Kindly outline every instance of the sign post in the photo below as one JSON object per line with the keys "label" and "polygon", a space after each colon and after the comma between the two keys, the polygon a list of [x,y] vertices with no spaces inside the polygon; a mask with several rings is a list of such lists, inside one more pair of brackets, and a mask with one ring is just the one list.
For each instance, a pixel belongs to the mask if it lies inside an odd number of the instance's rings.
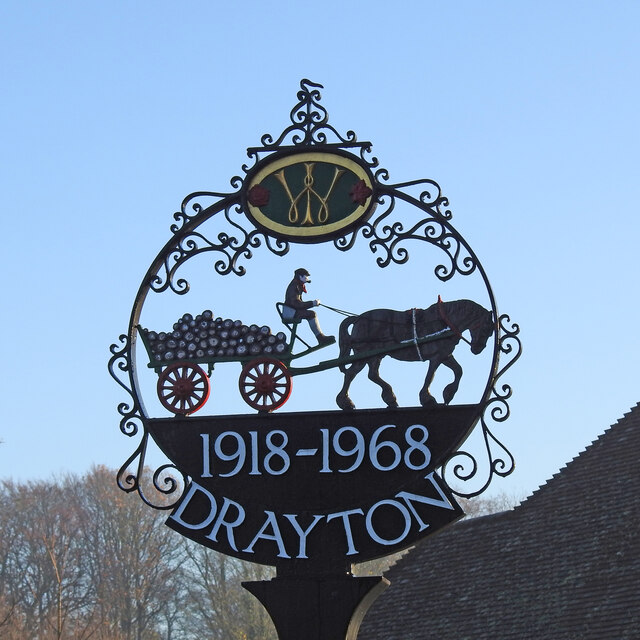
{"label": "sign post", "polygon": [[375,600],[388,586],[389,582],[383,577],[357,577],[344,575],[299,577],[299,576],[279,576],[270,581],[242,583],[244,587],[260,600],[271,616],[278,634],[279,640],[298,640],[302,638],[310,640],[355,640],[361,623],[368,609]]}
{"label": "sign post", "polygon": [[[303,79],[290,124],[277,138],[267,135],[247,153],[255,163],[232,181],[234,193],[198,192],[185,199],[170,238],[152,262],[135,298],[128,331],[111,350],[110,371],[132,400],[119,406],[121,431],[130,436],[143,432],[140,444],[118,473],[120,488],[137,492],[150,505],[169,511],[166,525],[197,543],[238,558],[276,567],[277,578],[243,585],[267,607],[281,640],[355,638],[366,610],[389,583],[382,577],[356,578],[351,573],[352,565],[405,549],[464,515],[455,497],[476,495],[486,488],[494,475],[508,475],[514,460],[492,433],[489,422],[502,422],[508,415],[509,386],[497,381],[520,354],[519,328],[498,312],[488,278],[473,251],[452,224],[447,200],[433,180],[417,180],[393,185],[370,153],[371,143],[358,141],[353,131],[341,136],[330,124],[316,84]],[[419,254],[421,283],[426,250],[439,254],[433,272],[435,283],[445,288],[455,275],[473,279],[482,299],[444,299],[435,295],[425,304],[400,311],[379,306],[357,314],[326,307],[346,315],[336,337],[322,333],[317,311],[321,301],[308,299],[309,269],[296,262],[284,297],[276,305],[278,328],[216,317],[209,308],[194,316],[186,312],[162,332],[146,311],[148,296],[167,295],[176,300],[191,290],[184,272],[201,257],[212,255],[218,278],[242,278],[257,253],[285,262],[293,246],[321,246],[340,255],[354,254],[355,267],[374,256],[374,269],[409,265],[410,250]],[[285,411],[297,378],[332,371],[337,378],[335,405],[312,411]],[[420,364],[424,381],[412,406],[401,407],[393,387],[379,372],[384,358]],[[219,413],[209,384],[216,366],[239,364],[238,395],[248,407],[244,413]],[[356,408],[350,389],[366,366],[370,383],[379,387],[383,407]],[[153,473],[154,500],[141,481],[150,437],[170,461]],[[453,403],[462,386],[462,359],[484,363],[485,376],[466,385],[466,401]],[[484,478],[476,457],[460,448],[475,428],[480,430],[488,459]],[[450,377],[440,392],[431,389],[441,378],[441,365]],[[267,268],[261,286],[272,286]],[[379,299],[383,294],[373,286],[370,293]],[[500,355],[510,360],[501,366]]]}

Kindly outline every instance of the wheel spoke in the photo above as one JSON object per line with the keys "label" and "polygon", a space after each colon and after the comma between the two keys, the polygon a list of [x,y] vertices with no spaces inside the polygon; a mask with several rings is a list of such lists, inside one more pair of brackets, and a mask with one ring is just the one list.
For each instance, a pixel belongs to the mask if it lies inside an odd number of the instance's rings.
{"label": "wheel spoke", "polygon": [[289,397],[291,390],[291,377],[285,365],[274,358],[264,357],[249,362],[244,365],[239,382],[240,391],[243,398],[251,407],[260,411],[272,411],[280,407]]}
{"label": "wheel spoke", "polygon": [[157,387],[158,398],[163,406],[174,413],[187,415],[196,411],[202,407],[209,397],[209,380],[205,373],[198,365],[187,362],[180,362],[168,366],[159,376]]}

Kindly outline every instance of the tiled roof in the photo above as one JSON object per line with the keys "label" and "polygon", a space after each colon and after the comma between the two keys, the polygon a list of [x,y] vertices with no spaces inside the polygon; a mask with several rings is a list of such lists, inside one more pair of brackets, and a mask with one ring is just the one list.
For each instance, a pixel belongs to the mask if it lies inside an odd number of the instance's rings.
{"label": "tiled roof", "polygon": [[634,408],[514,510],[460,522],[425,540],[386,573],[392,585],[376,602],[365,617],[357,640],[640,640],[640,427],[640,404]]}

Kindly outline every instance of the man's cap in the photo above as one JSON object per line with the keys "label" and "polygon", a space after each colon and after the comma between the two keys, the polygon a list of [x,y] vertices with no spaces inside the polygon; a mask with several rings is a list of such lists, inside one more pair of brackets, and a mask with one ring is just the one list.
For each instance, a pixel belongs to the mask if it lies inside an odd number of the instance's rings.
{"label": "man's cap", "polygon": [[309,277],[311,275],[310,274],[307,270],[303,268],[298,268],[294,273],[295,276],[305,276]]}

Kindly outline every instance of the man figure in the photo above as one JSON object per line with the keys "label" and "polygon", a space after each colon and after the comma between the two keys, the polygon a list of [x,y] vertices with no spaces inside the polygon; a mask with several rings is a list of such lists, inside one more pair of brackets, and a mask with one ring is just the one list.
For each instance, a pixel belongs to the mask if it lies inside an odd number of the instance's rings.
{"label": "man figure", "polygon": [[326,345],[335,342],[334,336],[327,336],[323,334],[320,328],[316,314],[311,307],[320,305],[320,300],[302,301],[302,293],[306,293],[306,284],[311,282],[309,272],[303,268],[295,270],[293,279],[289,284],[286,291],[283,312],[284,319],[306,319],[312,331],[316,337],[319,345]]}

